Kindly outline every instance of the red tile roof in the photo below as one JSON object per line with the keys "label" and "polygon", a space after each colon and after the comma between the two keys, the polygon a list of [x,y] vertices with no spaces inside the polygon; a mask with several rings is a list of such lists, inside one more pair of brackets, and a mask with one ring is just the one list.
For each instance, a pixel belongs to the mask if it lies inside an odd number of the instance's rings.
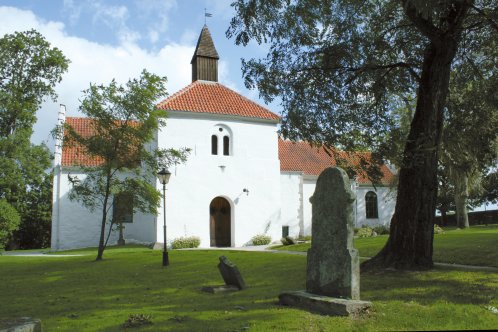
{"label": "red tile roof", "polygon": [[[326,168],[336,166],[336,161],[334,156],[328,154],[323,147],[313,147],[307,142],[293,142],[286,140],[279,139],[278,143],[279,151],[280,167],[281,171],[293,171],[302,172],[307,175],[313,175],[317,176]],[[344,158],[349,165],[358,166],[361,158],[368,160],[371,158],[371,153],[364,152],[348,153],[341,152],[341,157]],[[393,174],[385,164],[380,167],[383,176],[380,183],[387,185],[393,180]],[[366,175],[359,173],[357,180],[360,184],[370,184],[371,182]]]}
{"label": "red tile roof", "polygon": [[[73,166],[77,165],[86,166],[99,166],[102,162],[101,158],[92,157],[88,155],[83,147],[75,145],[64,144],[62,154],[62,166]],[[67,117],[65,123],[73,128],[76,132],[85,137],[89,137],[94,135],[93,120],[87,118],[83,118]]]}
{"label": "red tile roof", "polygon": [[199,81],[199,80],[192,83],[183,89],[177,92],[158,104],[158,108],[167,110],[202,113],[220,114],[271,120],[278,122],[280,117],[263,107],[243,96],[217,82]]}
{"label": "red tile roof", "polygon": [[[102,158],[89,155],[83,147],[74,143],[70,144],[65,139],[62,152],[62,166],[88,166],[86,167],[99,166],[103,162]],[[87,118],[67,117],[65,121],[65,125],[70,125],[77,133],[84,137],[89,137],[95,135],[94,120]],[[131,126],[139,125],[137,121],[131,122]]]}
{"label": "red tile roof", "polygon": [[[334,157],[329,155],[323,148],[313,147],[307,142],[293,142],[286,140],[279,139],[278,144],[279,149],[280,171],[293,171],[302,172],[307,175],[313,175],[318,176],[325,168],[336,165],[336,161]],[[101,164],[102,160],[88,155],[81,146],[73,146],[64,144],[62,154],[62,166],[73,166],[77,165],[84,166],[97,166]],[[93,124],[93,120],[85,118],[66,117],[66,123],[74,128],[74,130],[82,135],[87,137],[94,134]],[[358,165],[361,156],[368,159],[371,153],[358,153],[348,154],[342,153],[346,161],[352,165]],[[393,178],[393,174],[386,165],[382,165],[381,170],[383,177],[381,181],[384,184],[389,184]],[[365,176],[361,174],[358,178],[358,182],[362,184],[367,184],[371,181]]]}

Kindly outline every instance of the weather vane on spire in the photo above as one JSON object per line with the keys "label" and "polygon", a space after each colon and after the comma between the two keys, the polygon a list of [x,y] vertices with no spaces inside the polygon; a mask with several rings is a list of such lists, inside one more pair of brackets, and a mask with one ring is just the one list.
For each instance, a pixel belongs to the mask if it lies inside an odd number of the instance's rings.
{"label": "weather vane on spire", "polygon": [[206,21],[208,17],[212,17],[212,14],[207,12],[206,8],[204,8],[205,14],[205,24],[206,26]]}

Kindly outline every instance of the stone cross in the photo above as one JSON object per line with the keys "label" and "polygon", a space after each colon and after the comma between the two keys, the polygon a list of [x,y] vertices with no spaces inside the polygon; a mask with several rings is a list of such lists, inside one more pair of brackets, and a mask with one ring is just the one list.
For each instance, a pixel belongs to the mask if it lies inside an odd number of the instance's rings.
{"label": "stone cross", "polygon": [[314,193],[310,200],[312,204],[312,244],[307,255],[307,270],[306,291],[314,294],[346,299],[359,300],[360,296],[359,281],[359,254],[353,247],[354,221],[353,212],[353,203],[356,197],[351,190],[349,179],[345,171],[339,168],[326,168],[318,178]]}

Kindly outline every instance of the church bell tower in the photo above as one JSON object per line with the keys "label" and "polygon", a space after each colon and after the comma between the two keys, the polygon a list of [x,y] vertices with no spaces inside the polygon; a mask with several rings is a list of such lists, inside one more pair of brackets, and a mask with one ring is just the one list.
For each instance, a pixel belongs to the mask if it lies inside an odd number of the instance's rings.
{"label": "church bell tower", "polygon": [[191,61],[192,69],[192,82],[199,80],[211,81],[218,82],[218,63],[219,57],[215,47],[210,33],[206,24],[204,25],[200,34],[194,54]]}

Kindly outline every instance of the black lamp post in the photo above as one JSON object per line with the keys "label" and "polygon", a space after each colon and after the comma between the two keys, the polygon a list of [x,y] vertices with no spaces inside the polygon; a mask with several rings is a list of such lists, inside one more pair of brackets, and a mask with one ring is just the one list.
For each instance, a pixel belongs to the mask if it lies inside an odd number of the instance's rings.
{"label": "black lamp post", "polygon": [[163,187],[163,214],[164,218],[163,233],[164,239],[163,256],[163,260],[162,265],[164,266],[168,266],[169,264],[169,258],[167,250],[166,237],[166,185],[169,181],[171,174],[167,169],[163,168],[162,170],[157,173],[158,178],[161,183],[162,183]]}

